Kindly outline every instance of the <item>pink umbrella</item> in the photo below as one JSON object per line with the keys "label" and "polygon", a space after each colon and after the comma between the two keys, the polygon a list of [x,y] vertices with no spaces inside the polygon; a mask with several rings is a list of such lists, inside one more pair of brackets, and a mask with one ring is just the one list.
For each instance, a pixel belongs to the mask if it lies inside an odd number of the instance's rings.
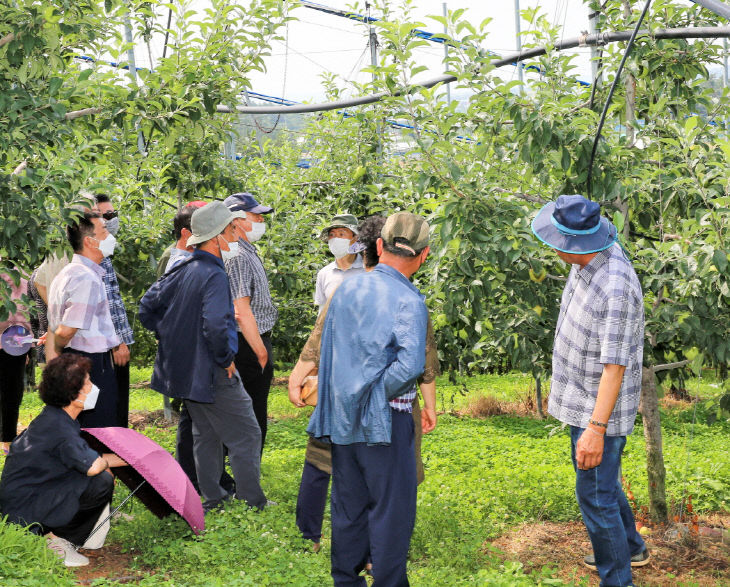
{"label": "pink umbrella", "polygon": [[113,452],[131,466],[116,468],[114,472],[154,514],[162,518],[176,511],[188,523],[197,535],[205,529],[204,514],[200,498],[189,479],[175,459],[165,450],[152,440],[134,430],[120,427],[81,429],[85,439],[93,449],[102,452]]}

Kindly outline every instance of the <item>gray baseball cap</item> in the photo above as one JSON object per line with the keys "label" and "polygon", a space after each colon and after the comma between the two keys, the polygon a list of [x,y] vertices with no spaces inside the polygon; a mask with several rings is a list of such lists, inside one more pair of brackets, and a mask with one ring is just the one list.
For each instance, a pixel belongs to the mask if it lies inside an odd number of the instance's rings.
{"label": "gray baseball cap", "polygon": [[233,219],[232,215],[228,208],[221,201],[215,201],[204,206],[196,210],[193,214],[191,220],[191,229],[192,235],[188,240],[186,246],[192,246],[209,240],[223,232]]}

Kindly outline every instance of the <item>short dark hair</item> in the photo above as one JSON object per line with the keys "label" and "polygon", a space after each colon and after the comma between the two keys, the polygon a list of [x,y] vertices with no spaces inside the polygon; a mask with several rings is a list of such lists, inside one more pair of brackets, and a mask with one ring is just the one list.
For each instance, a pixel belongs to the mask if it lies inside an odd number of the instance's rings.
{"label": "short dark hair", "polygon": [[373,215],[363,220],[358,229],[358,241],[366,247],[362,252],[364,266],[370,268],[376,266],[379,261],[376,244],[381,235],[382,229],[387,219],[380,215]]}
{"label": "short dark hair", "polygon": [[105,194],[96,194],[95,193],[94,198],[96,204],[104,203],[108,202],[111,203],[111,200],[109,196]]}
{"label": "short dark hair", "polygon": [[40,398],[45,404],[62,408],[67,406],[77,398],[91,369],[92,364],[90,359],[74,353],[63,353],[49,362],[43,372],[39,390]]}
{"label": "short dark hair", "polygon": [[95,230],[94,223],[91,221],[95,218],[101,218],[101,213],[85,210],[80,218],[74,223],[67,225],[67,235],[68,241],[72,249],[75,253],[79,253],[83,248],[83,238],[87,236],[93,236]]}
{"label": "short dark hair", "polygon": [[[400,257],[409,258],[414,258],[421,254],[426,247],[420,249],[411,254],[410,249],[411,246],[409,240],[399,237],[395,237],[392,243],[386,243],[384,240],[383,249],[389,253]],[[396,246],[397,243],[401,243],[409,247],[409,249]]]}
{"label": "short dark hair", "polygon": [[174,237],[177,242],[181,237],[181,232],[183,228],[191,230],[191,218],[193,213],[198,209],[192,206],[186,206],[177,212],[173,220],[174,228]]}

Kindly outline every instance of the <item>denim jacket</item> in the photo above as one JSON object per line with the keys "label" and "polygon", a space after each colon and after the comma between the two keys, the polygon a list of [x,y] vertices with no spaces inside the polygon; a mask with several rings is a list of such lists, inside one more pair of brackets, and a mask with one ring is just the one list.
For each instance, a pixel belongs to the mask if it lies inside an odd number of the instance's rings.
{"label": "denim jacket", "polygon": [[409,391],[424,370],[426,329],[428,318],[423,296],[400,271],[381,263],[370,273],[355,276],[343,283],[333,295],[323,328],[320,352],[318,402],[306,431],[313,437],[342,445],[360,442],[371,444],[389,444],[391,439],[391,411],[388,401]]}
{"label": "denim jacket", "polygon": [[216,370],[228,367],[233,360],[238,347],[234,317],[234,311],[223,261],[204,251],[196,250],[191,258],[179,263],[152,285],[140,301],[139,318],[144,326],[155,333],[159,343],[150,387],[167,396],[207,403],[215,402],[214,386]]}

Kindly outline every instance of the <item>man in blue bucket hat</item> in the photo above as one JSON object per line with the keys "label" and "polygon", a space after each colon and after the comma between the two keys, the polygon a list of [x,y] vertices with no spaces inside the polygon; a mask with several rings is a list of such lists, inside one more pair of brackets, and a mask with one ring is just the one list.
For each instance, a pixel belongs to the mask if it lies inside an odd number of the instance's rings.
{"label": "man in blue bucket hat", "polygon": [[563,261],[572,265],[562,296],[553,349],[552,376],[548,412],[571,428],[571,454],[576,476],[576,496],[593,548],[593,554],[585,557],[584,564],[599,573],[602,586],[633,586],[631,567],[648,564],[649,555],[643,540],[636,530],[634,518],[619,479],[622,452],[628,435],[632,432],[640,398],[644,331],[643,295],[637,275],[617,240],[617,228],[600,214],[600,205],[580,195],[562,195],[543,207],[532,222],[532,230],[539,240],[553,249]]}

